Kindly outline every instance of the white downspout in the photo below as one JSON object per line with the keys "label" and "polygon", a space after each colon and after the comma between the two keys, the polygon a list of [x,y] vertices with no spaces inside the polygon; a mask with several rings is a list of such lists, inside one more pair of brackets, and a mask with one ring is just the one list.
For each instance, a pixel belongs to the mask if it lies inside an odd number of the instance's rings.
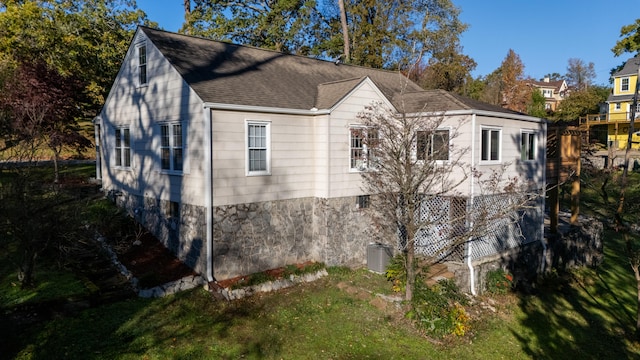
{"label": "white downspout", "polygon": [[205,105],[203,111],[203,117],[205,124],[204,141],[205,187],[206,226],[206,272],[205,276],[208,283],[214,280],[213,274],[212,253],[213,249],[212,228],[213,224],[212,213],[212,165],[212,123],[211,108]]}
{"label": "white downspout", "polygon": [[[467,265],[469,269],[470,281],[470,290],[472,295],[475,296],[476,295],[475,284],[475,272],[472,264],[471,257],[471,247],[473,243],[471,238],[470,238],[466,248],[467,250]],[[471,170],[474,171],[475,167],[475,149],[476,141],[475,143],[476,133],[476,113],[472,114],[471,129]],[[470,200],[469,207],[471,211],[473,211],[474,199],[474,175],[472,172],[470,179]],[[469,225],[472,230],[474,225],[472,220]]]}
{"label": "white downspout", "polygon": [[[545,130],[542,135],[542,141],[543,145],[538,147],[545,150],[540,152],[544,154],[542,161],[543,164],[542,169],[542,197],[542,206],[538,209],[543,209],[541,216],[544,217],[545,202],[546,188],[546,163],[547,159],[546,156],[547,140],[547,136],[546,123],[544,123]],[[542,221],[541,228],[541,235],[542,233],[541,241],[543,249],[541,265],[540,268],[541,274],[544,274],[546,265],[547,253],[548,249],[547,248],[546,240],[544,234],[544,221]]]}

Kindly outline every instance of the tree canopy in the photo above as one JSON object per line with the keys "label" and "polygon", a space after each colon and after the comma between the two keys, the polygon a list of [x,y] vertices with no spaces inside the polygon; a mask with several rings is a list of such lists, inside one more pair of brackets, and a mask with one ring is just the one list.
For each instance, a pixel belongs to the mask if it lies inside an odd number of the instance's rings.
{"label": "tree canopy", "polygon": [[133,32],[138,24],[154,25],[147,22],[145,13],[136,8],[135,1],[127,0],[96,0],[92,1],[72,0],[66,1],[44,0],[30,1],[0,1],[3,10],[0,14],[0,54],[14,58],[18,62],[41,60],[63,76],[74,74],[82,83],[83,91],[86,95],[84,103],[78,104],[88,116],[93,116],[103,103],[130,42]]}
{"label": "tree canopy", "polygon": [[182,31],[207,37],[303,55],[311,55],[332,59],[339,59],[358,65],[395,69],[403,68],[421,58],[425,59],[453,44],[458,44],[458,38],[467,27],[458,19],[459,11],[450,0],[428,0],[394,1],[366,0],[362,1],[348,0],[343,1],[349,44],[349,59],[345,59],[343,24],[338,2],[325,0],[274,0],[265,2],[252,0],[231,1],[213,0],[196,0]]}
{"label": "tree canopy", "polygon": [[621,39],[617,41],[615,45],[612,50],[615,56],[619,56],[625,53],[632,53],[640,51],[640,19],[636,19],[633,24],[626,25],[622,27],[620,31],[620,35]]}

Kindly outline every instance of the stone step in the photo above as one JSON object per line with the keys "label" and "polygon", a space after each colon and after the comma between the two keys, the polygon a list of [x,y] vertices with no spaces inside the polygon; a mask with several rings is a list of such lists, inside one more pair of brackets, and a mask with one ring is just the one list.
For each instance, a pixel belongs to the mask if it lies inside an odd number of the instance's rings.
{"label": "stone step", "polygon": [[426,281],[427,286],[433,286],[439,281],[445,279],[454,279],[454,274],[448,270],[448,268],[445,264],[437,263],[429,267],[429,271],[427,272]]}

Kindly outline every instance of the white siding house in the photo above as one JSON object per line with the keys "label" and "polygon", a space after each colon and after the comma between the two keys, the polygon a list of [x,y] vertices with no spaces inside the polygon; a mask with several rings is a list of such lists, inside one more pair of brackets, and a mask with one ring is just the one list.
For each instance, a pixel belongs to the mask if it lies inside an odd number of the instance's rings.
{"label": "white siding house", "polygon": [[[470,147],[464,161],[470,170],[486,171],[509,163],[508,175],[530,179],[541,192],[545,185],[544,173],[546,126],[542,120],[437,90],[425,91],[398,73],[317,60],[140,27],[137,31],[102,110],[95,120],[100,145],[97,164],[104,191],[161,240],[171,251],[210,281],[219,280],[313,259],[332,265],[360,266],[365,263],[367,245],[371,242],[369,216],[358,199],[363,193],[360,173],[351,156],[354,146],[351,129],[358,127],[358,113],[375,101],[405,113],[419,114],[426,109],[444,114],[443,127],[459,127],[460,135],[452,145]],[[532,220],[534,232],[515,237],[490,250],[475,251],[470,247],[465,250],[464,259],[471,260],[529,242],[542,241],[542,203]],[[470,198],[482,191],[471,176],[459,186],[458,192]]]}

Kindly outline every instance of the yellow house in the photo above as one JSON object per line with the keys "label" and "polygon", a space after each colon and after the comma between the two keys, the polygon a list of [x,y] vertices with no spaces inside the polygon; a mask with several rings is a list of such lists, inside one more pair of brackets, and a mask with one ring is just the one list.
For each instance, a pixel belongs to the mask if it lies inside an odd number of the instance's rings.
{"label": "yellow house", "polygon": [[[625,64],[622,69],[613,74],[613,91],[607,100],[608,141],[610,146],[616,146],[620,149],[626,148],[627,144],[630,121],[633,111],[632,107],[633,105],[634,92],[636,89],[640,64],[640,55],[628,60]],[[635,131],[632,140],[632,148],[640,148],[640,137]],[[638,119],[640,112],[640,106],[635,110],[635,118]],[[634,130],[640,130],[640,124],[634,124]]]}

